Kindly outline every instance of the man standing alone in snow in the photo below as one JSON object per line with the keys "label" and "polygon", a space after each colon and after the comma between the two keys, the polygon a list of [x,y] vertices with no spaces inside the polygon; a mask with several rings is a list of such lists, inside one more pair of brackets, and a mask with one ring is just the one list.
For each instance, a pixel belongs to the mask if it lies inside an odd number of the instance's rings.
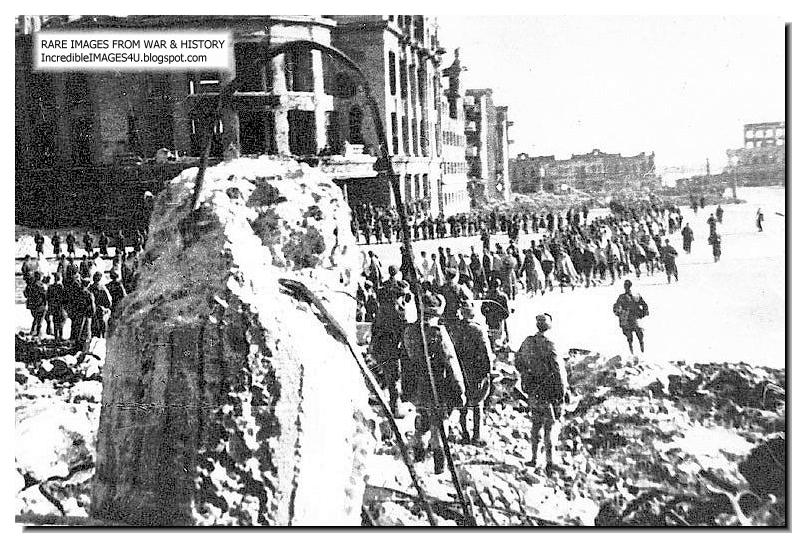
{"label": "man standing alone in snow", "polygon": [[627,339],[630,351],[633,355],[633,334],[635,333],[639,343],[641,352],[644,352],[644,333],[642,328],[639,324],[639,320],[645,317],[650,313],[647,304],[640,295],[631,293],[632,282],[629,280],[625,280],[624,285],[625,292],[620,295],[613,306],[613,311],[615,315],[619,317],[619,323],[623,333]]}

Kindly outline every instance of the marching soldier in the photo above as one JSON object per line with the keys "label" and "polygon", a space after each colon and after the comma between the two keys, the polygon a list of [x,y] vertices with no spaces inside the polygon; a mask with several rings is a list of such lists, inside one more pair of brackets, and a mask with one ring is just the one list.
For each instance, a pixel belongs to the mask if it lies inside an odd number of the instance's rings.
{"label": "marching soldier", "polygon": [[560,469],[554,464],[554,447],[557,442],[557,433],[556,424],[561,420],[563,413],[563,403],[569,399],[568,384],[565,366],[558,355],[554,342],[545,334],[551,327],[551,317],[547,314],[538,314],[536,318],[537,333],[526,338],[515,357],[515,366],[519,374],[521,387],[528,397],[528,402],[532,419],[531,443],[532,459],[525,464],[536,467],[537,461],[538,447],[540,443],[542,429],[546,456],[545,469],[547,475]]}

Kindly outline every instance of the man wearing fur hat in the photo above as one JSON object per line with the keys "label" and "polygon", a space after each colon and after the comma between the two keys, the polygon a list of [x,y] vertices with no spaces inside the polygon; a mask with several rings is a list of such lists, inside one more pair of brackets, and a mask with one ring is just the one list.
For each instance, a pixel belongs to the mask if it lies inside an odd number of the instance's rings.
{"label": "man wearing fur hat", "polygon": [[425,293],[423,300],[423,312],[429,358],[438,398],[436,405],[433,401],[426,360],[423,350],[422,338],[419,323],[408,324],[404,331],[403,341],[409,361],[403,375],[411,386],[411,399],[419,412],[416,420],[414,453],[416,460],[424,460],[426,451],[423,441],[423,437],[427,431],[431,431],[430,444],[433,453],[435,473],[439,474],[444,471],[445,457],[441,444],[440,433],[445,418],[453,408],[463,408],[466,404],[464,377],[454,347],[445,327],[439,324],[439,320],[445,308],[445,299],[440,295]]}
{"label": "man wearing fur hat", "polygon": [[546,459],[545,469],[548,474],[557,469],[553,459],[553,455],[557,432],[554,425],[562,418],[563,404],[568,397],[568,384],[565,366],[558,355],[554,342],[545,334],[551,327],[551,316],[547,314],[538,314],[536,318],[537,333],[526,338],[515,357],[515,366],[519,374],[522,388],[527,395],[532,419],[531,441],[532,449],[532,458],[526,465],[536,466],[538,448],[543,428]]}
{"label": "man wearing fur hat", "polygon": [[[449,332],[461,367],[464,379],[467,403],[460,411],[460,421],[464,443],[471,442],[478,445],[483,443],[480,430],[483,422],[483,405],[490,392],[491,384],[491,367],[494,360],[494,356],[487,333],[487,329],[478,307],[478,301],[465,301],[460,309],[461,318]],[[472,409],[473,427],[473,438],[470,438],[467,428],[467,411],[470,407]]]}

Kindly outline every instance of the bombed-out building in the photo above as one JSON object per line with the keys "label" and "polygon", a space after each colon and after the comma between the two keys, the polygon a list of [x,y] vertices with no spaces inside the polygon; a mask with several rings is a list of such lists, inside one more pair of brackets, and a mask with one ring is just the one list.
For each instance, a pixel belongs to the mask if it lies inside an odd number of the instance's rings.
{"label": "bombed-out building", "polygon": [[497,107],[493,100],[493,90],[488,88],[467,90],[465,95],[466,141],[466,160],[468,164],[468,176],[473,200],[493,199],[498,200],[509,200],[511,192],[510,176],[508,168],[509,154],[509,128],[512,124],[507,115],[507,107]]}
{"label": "bombed-out building", "polygon": [[[326,53],[302,49],[275,56],[267,63],[256,63],[266,48],[300,38],[341,49],[364,71],[379,107],[404,201],[422,211],[438,215],[448,197],[451,210],[465,207],[455,176],[465,168],[441,157],[445,138],[439,121],[444,100],[436,20],[422,16],[249,16],[93,16],[22,18],[16,23],[16,171],[18,216],[35,218],[42,223],[41,211],[51,211],[54,217],[45,223],[57,226],[83,220],[119,217],[144,190],[158,191],[164,182],[199,160],[207,128],[212,127],[211,160],[219,161],[227,151],[244,155],[266,154],[296,157],[331,172],[352,206],[365,201],[382,206],[394,203],[387,182],[374,171],[379,148],[372,116],[355,73]],[[233,32],[232,72],[114,72],[37,72],[32,67],[34,33],[40,29],[225,30]],[[214,109],[219,91],[237,76],[241,85],[213,123],[207,117]],[[115,198],[93,204],[96,209],[88,216],[86,195],[101,185],[114,190]],[[448,117],[454,110],[451,98],[446,97]]]}
{"label": "bombed-out building", "polygon": [[655,154],[643,152],[633,156],[623,156],[619,154],[605,153],[596,148],[592,152],[583,154],[574,154],[568,159],[556,159],[554,155],[532,157],[524,153],[519,154],[509,162],[512,182],[515,191],[525,193],[545,191],[552,192],[560,190],[562,185],[586,191],[601,191],[607,183],[622,186],[640,184],[655,180]]}
{"label": "bombed-out building", "polygon": [[785,180],[786,136],[784,122],[749,123],[744,126],[744,148],[726,150],[728,160],[726,170],[730,182],[739,186],[783,185]]}

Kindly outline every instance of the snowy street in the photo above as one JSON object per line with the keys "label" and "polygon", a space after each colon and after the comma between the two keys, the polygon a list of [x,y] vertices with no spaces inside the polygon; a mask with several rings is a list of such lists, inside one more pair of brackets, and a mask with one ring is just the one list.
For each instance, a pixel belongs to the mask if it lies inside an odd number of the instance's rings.
{"label": "snowy street", "polygon": [[[656,360],[744,361],[751,364],[783,368],[785,361],[785,218],[775,213],[785,214],[785,188],[738,188],[738,196],[747,203],[725,206],[724,222],[717,227],[723,238],[723,253],[720,263],[713,262],[706,220],[716,207],[708,207],[694,215],[690,208],[682,209],[685,223],[689,222],[695,236],[691,256],[683,253],[680,232],[670,240],[679,253],[679,283],[667,284],[666,275],[658,274],[653,277],[630,278],[634,283],[634,291],[642,294],[650,309],[650,316],[644,320],[647,345],[646,358]],[[535,313],[548,312],[554,317],[554,337],[561,347],[586,349],[609,355],[628,353],[627,345],[611,307],[623,288],[618,279],[617,284],[552,292],[532,298],[518,296],[515,307],[516,311],[508,323],[514,351],[526,336],[532,333]],[[481,252],[481,240],[477,237],[413,242],[415,254],[419,257],[421,251],[436,252],[438,246],[449,247],[455,252],[469,253],[471,246]],[[371,249],[378,253],[385,268],[389,264],[400,264],[399,244],[360,247],[364,251]],[[758,233],[754,223],[756,210],[761,207],[765,216],[764,232]],[[527,248],[534,234],[521,235],[520,247]],[[498,235],[491,240],[506,245],[506,236]]]}
{"label": "snowy street", "polygon": [[[668,284],[664,275],[634,278],[634,290],[644,297],[650,308],[650,316],[644,320],[647,344],[646,358],[663,360],[744,361],[752,364],[784,368],[785,357],[785,218],[775,212],[785,213],[784,188],[738,188],[738,196],[747,203],[725,206],[724,223],[717,228],[723,236],[723,253],[720,263],[713,263],[706,220],[715,207],[708,207],[694,215],[690,208],[681,210],[695,232],[692,255],[683,254],[680,232],[673,237],[672,243],[679,252],[679,283]],[[554,336],[560,347],[587,349],[606,355],[625,354],[629,350],[610,308],[623,288],[619,281],[614,285],[551,292],[531,299],[520,294],[515,305],[516,311],[508,323],[514,350],[532,332],[534,314],[548,311],[554,318]],[[469,253],[471,246],[481,252],[481,240],[477,237],[413,242],[417,257],[421,251],[436,252],[438,246],[449,247],[455,252]],[[16,331],[30,328],[30,316],[22,297],[23,281],[16,277]],[[372,250],[379,254],[383,266],[400,263],[399,244],[360,246],[363,251]],[[755,212],[760,206],[765,214],[764,232],[758,233],[754,224]],[[535,234],[521,235],[520,246],[527,247]],[[506,236],[498,234],[491,241],[506,244]]]}

